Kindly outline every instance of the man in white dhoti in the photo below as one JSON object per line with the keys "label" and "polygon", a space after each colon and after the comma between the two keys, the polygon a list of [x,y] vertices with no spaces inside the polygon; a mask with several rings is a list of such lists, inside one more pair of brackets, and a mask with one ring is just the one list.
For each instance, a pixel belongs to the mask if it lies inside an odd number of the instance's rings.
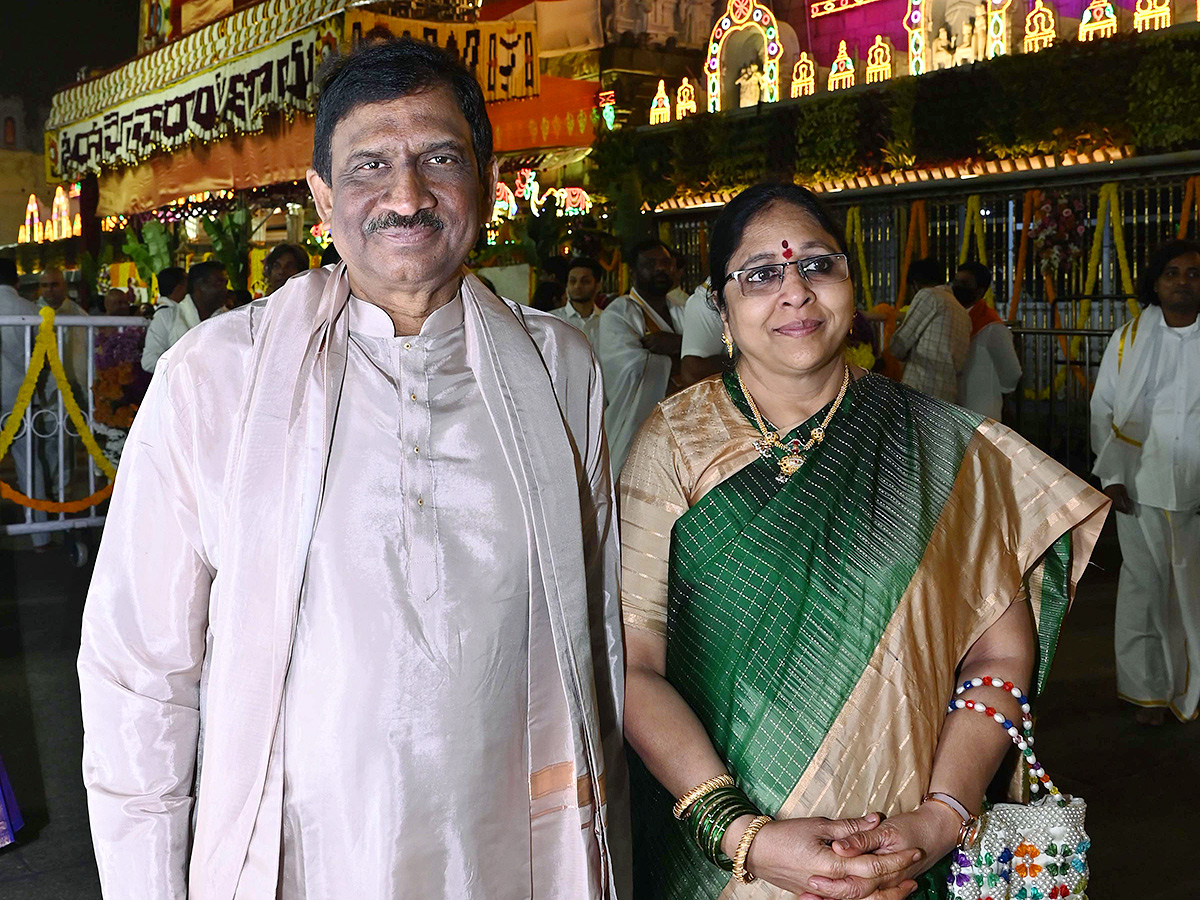
{"label": "man in white dhoti", "polygon": [[1098,456],[1093,470],[1113,501],[1123,558],[1118,590],[1115,635],[1119,696],[1138,707],[1135,718],[1144,725],[1162,724],[1167,708],[1183,722],[1196,718],[1200,701],[1200,338],[1200,243],[1173,240],[1154,252],[1143,274],[1139,298],[1145,307],[1141,315],[1116,332],[1105,351],[1091,400],[1093,448]]}
{"label": "man in white dhoti", "polygon": [[620,720],[623,689],[612,491],[602,429],[602,384],[585,337],[562,321],[500,300],[461,267],[492,204],[497,169],[483,95],[470,73],[436,47],[406,39],[367,45],[329,71],[319,100],[310,188],[344,262],[293,277],[274,295],[195,327],[162,358],[126,447],[86,608],[80,666],[85,733],[84,774],[105,897],[207,900],[436,900],[612,900],[627,896],[628,825]]}
{"label": "man in white dhoti", "polygon": [[675,263],[670,249],[660,241],[648,240],[635,245],[629,255],[635,283],[629,294],[617,298],[607,307],[601,320],[599,354],[604,376],[607,403],[605,425],[614,473],[619,473],[636,432],[657,403],[665,398],[673,378],[678,376],[685,307],[670,304],[666,296],[672,287]]}

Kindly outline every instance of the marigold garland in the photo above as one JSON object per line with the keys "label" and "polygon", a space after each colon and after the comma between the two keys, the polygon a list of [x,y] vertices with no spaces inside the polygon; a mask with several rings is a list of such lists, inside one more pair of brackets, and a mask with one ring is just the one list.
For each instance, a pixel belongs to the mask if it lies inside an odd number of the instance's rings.
{"label": "marigold garland", "polygon": [[0,432],[0,460],[7,454],[28,410],[43,366],[48,363],[58,386],[62,402],[88,453],[110,483],[88,497],[79,500],[60,502],[30,498],[0,480],[0,495],[23,506],[46,512],[78,512],[100,503],[111,494],[116,470],[104,456],[89,428],[86,418],[76,402],[59,355],[54,323],[55,311],[45,306],[40,312],[42,320],[31,355],[29,368],[19,390],[8,421]]}

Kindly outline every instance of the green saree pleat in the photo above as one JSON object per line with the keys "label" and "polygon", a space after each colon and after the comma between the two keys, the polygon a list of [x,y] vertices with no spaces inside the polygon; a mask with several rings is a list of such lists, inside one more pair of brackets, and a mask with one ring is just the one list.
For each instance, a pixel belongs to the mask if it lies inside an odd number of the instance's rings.
{"label": "green saree pleat", "polygon": [[[695,712],[741,787],[763,812],[775,813],[798,781],[861,676],[923,556],[980,417],[870,375],[854,383],[820,443],[799,472],[781,486],[776,462],[758,459],[709,491],[677,521],[672,533],[669,582],[667,677]],[[635,896],[649,900],[705,900],[719,896],[729,876],[703,858],[671,815],[672,797],[634,760]],[[735,378],[726,377],[726,387],[737,407],[750,415]],[[784,439],[804,438],[828,410],[823,410]]]}

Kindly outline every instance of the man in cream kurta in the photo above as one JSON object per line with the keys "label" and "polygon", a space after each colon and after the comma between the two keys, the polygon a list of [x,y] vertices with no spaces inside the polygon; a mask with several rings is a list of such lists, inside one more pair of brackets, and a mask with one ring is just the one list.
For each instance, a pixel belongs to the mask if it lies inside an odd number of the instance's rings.
{"label": "man in cream kurta", "polygon": [[1194,246],[1169,262],[1157,282],[1158,302],[1115,333],[1104,354],[1091,401],[1093,448],[1098,456],[1093,470],[1113,502],[1123,559],[1118,590],[1115,635],[1119,696],[1140,707],[1137,718],[1145,724],[1158,724],[1167,708],[1183,721],[1194,719],[1200,707],[1200,320],[1200,254]]}
{"label": "man in cream kurta", "polygon": [[322,216],[336,231],[345,263],[296,276],[272,296],[193,328],[162,358],[129,440],[86,608],[80,670],[86,734],[85,769],[94,839],[106,898],[152,897],[197,900],[397,900],[401,898],[617,900],[627,894],[627,832],[620,718],[622,666],[610,481],[602,431],[602,386],[585,337],[562,321],[502,302],[460,269],[493,193],[495,166],[482,98],[458,100],[465,73],[442,51],[411,40],[365,47],[333,71],[321,95],[310,184]]}
{"label": "man in cream kurta", "polygon": [[671,289],[675,262],[670,250],[659,241],[646,241],[632,249],[634,286],[628,295],[616,298],[605,310],[600,326],[599,355],[604,374],[607,404],[605,425],[614,473],[619,474],[636,432],[656,405],[666,397],[673,377],[678,375],[684,318],[684,307],[670,304],[666,295]]}

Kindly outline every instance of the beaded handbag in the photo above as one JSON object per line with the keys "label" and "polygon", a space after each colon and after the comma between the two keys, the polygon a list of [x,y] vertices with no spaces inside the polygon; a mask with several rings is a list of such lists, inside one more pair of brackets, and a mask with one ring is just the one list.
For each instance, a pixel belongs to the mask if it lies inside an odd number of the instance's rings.
{"label": "beaded handbag", "polygon": [[[960,847],[953,850],[948,882],[950,900],[1085,900],[1089,874],[1086,855],[1091,843],[1085,829],[1086,804],[1082,798],[1060,794],[1033,753],[1032,719],[1028,699],[1009,682],[990,678],[976,678],[959,685],[949,710],[969,709],[988,716],[1004,727],[1019,749],[1035,798],[1029,804],[997,803],[984,810]],[[1022,710],[1021,729],[990,706],[957,697],[969,689],[983,685],[1001,687],[1019,699]]]}

